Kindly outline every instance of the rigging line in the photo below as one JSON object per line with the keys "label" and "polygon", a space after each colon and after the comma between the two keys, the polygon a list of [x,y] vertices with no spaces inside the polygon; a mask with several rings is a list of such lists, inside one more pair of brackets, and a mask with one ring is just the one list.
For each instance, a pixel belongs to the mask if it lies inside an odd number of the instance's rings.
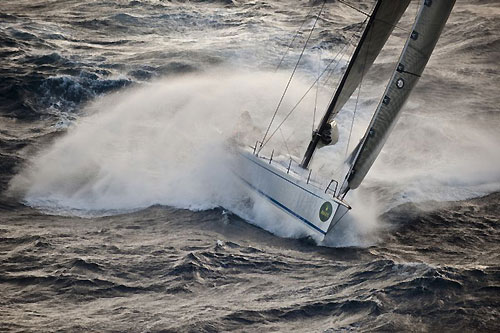
{"label": "rigging line", "polygon": [[[289,156],[292,161],[298,164],[298,163],[293,157],[290,152],[289,155]],[[289,141],[290,139],[294,134],[294,132],[290,132],[292,133],[287,137],[289,138],[286,138],[286,141]],[[281,132],[281,129],[280,130]]]}
{"label": "rigging line", "polygon": [[[350,142],[351,137],[354,123],[355,116],[356,114],[359,97],[361,86],[362,80],[361,80],[358,88],[358,92],[356,102],[355,108],[353,114],[353,119],[351,123],[351,127],[350,129],[347,143],[345,156],[346,156],[347,156],[348,149]],[[337,175],[341,170],[344,166],[344,163],[343,163],[334,170],[333,175]],[[362,78],[364,75],[364,68],[366,67],[363,67],[363,71]],[[365,66],[366,64],[366,57],[365,59]],[[345,159],[346,158],[344,156],[344,161]],[[338,82],[337,86],[339,84]]]}
{"label": "rigging line", "polygon": [[[327,85],[330,80],[334,75],[335,73],[335,69],[339,66],[337,65],[330,70],[329,71],[328,75],[324,81],[323,85]],[[349,48],[348,47],[344,47],[341,51],[341,58],[344,57],[347,53]],[[342,71],[340,76],[336,84],[337,88],[342,78],[342,73],[343,75],[345,71]],[[354,48],[348,58],[350,59],[354,50]],[[340,63],[340,58],[339,61]]]}
{"label": "rigging line", "polygon": [[[288,147],[287,145],[287,149],[290,160],[291,160],[297,164],[300,163],[296,161],[293,157],[290,151],[288,151]],[[285,139],[285,144],[294,134],[293,132],[287,137],[289,138],[286,138],[283,136],[284,141]],[[280,129],[281,135],[283,135],[283,131],[282,133],[281,128]]]}
{"label": "rigging line", "polygon": [[[363,28],[368,20],[368,18],[367,17],[359,27],[358,26],[358,31],[355,32],[351,37],[346,45],[347,46],[350,46],[351,42],[354,38]],[[324,84],[326,84],[332,77],[335,71],[335,70],[338,66],[338,63],[334,68],[329,71],[329,74],[326,79]],[[341,82],[345,73],[345,70],[347,70],[348,66],[346,66],[344,72],[340,75],[336,84],[337,90],[338,90]],[[353,54],[356,50],[356,48],[354,48],[351,53],[348,59],[352,59]],[[342,55],[346,54],[348,50],[348,47],[346,47],[344,53],[344,49],[342,49]],[[336,91],[333,91],[333,93],[330,99],[330,104],[334,97]],[[359,44],[359,39],[358,42]],[[314,133],[314,128],[313,131]]]}
{"label": "rigging line", "polygon": [[263,146],[263,142],[265,141],[267,134],[268,134],[274,120],[284,98],[291,82],[301,60],[310,39],[321,14],[324,8],[326,1],[327,0],[324,0],[320,10],[317,16],[316,17],[313,27],[312,27],[308,37],[300,55],[292,73],[278,104],[269,125],[263,138],[261,142],[259,151],[261,150]]}
{"label": "rigging line", "polygon": [[355,108],[354,109],[353,116],[350,129],[347,143],[346,148],[344,159],[346,159],[349,149],[350,141],[352,136],[353,126],[354,126],[355,118],[358,106],[359,99],[361,88],[361,83],[359,88],[358,86],[358,92],[356,100]]}
{"label": "rigging line", "polygon": [[[277,127],[266,141],[262,141],[260,146],[262,147],[260,149],[268,143],[278,130],[294,111],[307,95],[310,91],[315,85],[317,81],[319,81],[324,74],[328,71],[330,66],[334,63],[340,54],[343,54],[343,52],[350,43],[356,34],[354,33],[343,47],[329,63],[318,78],[317,78],[307,90],[304,94],[295,105],[289,112],[282,121]],[[335,66],[332,70],[332,71],[336,69],[338,67],[339,63],[338,61]]]}
{"label": "rigging line", "polygon": [[[315,102],[313,112],[312,131],[314,131],[315,125],[315,121],[317,106],[318,95],[319,87],[319,81],[318,79],[316,86]],[[318,70],[318,78],[320,74],[321,76],[321,49],[319,49]]]}
{"label": "rigging line", "polygon": [[[350,142],[352,135],[355,119],[358,108],[359,99],[366,68],[368,54],[372,40],[373,35],[371,33],[368,39],[368,47],[365,59],[362,70],[361,80],[359,85],[358,87],[358,91],[354,110],[353,115],[352,121],[347,143],[346,148],[344,160],[346,160],[348,154]],[[345,180],[342,184],[341,188],[345,185]],[[344,198],[347,193],[347,191],[344,195]]]}
{"label": "rigging line", "polygon": [[[328,75],[324,81],[323,85],[326,85],[330,80],[334,74],[335,73],[335,69],[339,66],[336,65],[335,67],[330,70],[329,71]],[[345,47],[340,51],[342,52],[341,55],[342,56],[341,59],[346,53],[347,55],[348,47]],[[337,87],[340,81],[340,79],[337,83]],[[354,50],[351,51],[354,52]],[[352,53],[351,54],[352,56]],[[343,72],[342,73],[343,75]]]}
{"label": "rigging line", "polygon": [[[265,142],[261,143],[261,146],[265,146],[271,139],[275,134],[277,131],[295,110],[298,106],[312,89],[320,79],[322,75],[326,72],[329,66],[334,62],[336,58],[334,58],[325,69],[320,76],[316,79],[299,100],[289,112],[282,121],[277,127],[271,134],[267,140]],[[339,63],[337,61],[337,65],[336,65],[333,70],[337,67]]]}
{"label": "rigging line", "polygon": [[[347,70],[347,65],[345,69],[342,73],[342,75],[340,75],[336,84],[337,87],[339,87],[341,83],[344,73],[345,75],[345,70]],[[330,72],[330,73],[325,83],[332,77],[337,66],[335,66]],[[354,48],[351,53],[349,57],[349,59],[352,59],[352,57],[356,49]],[[336,91],[333,91],[330,101],[333,101]],[[344,53],[347,53],[347,49],[346,52]],[[364,24],[366,21],[365,19],[365,21]]]}
{"label": "rigging line", "polygon": [[296,32],[294,36],[288,46],[287,49],[280,60],[279,63],[276,68],[275,71],[279,70],[284,60],[292,46],[294,42],[298,36],[302,28],[307,21],[312,12],[314,8],[314,6],[312,6],[298,30]]}
{"label": "rigging line", "polygon": [[286,148],[288,155],[291,156],[291,154],[288,146],[287,141],[285,137],[281,128],[280,129],[280,133],[281,135]]}
{"label": "rigging line", "polygon": [[[358,104],[359,96],[360,94],[362,81],[361,81],[358,88],[358,92],[356,100],[356,103],[353,114],[353,118],[352,120],[348,138],[344,160],[345,161],[350,143],[356,113]],[[344,166],[345,163],[342,163],[339,167],[334,170],[333,175],[337,175],[341,170]],[[361,76],[364,76],[364,68],[363,71],[363,75]],[[365,59],[365,63],[366,65],[366,61]]]}
{"label": "rigging line", "polygon": [[338,2],[343,4],[360,13],[367,16],[368,17],[372,16],[370,15],[372,14],[369,14],[350,4],[342,0],[338,0]]}
{"label": "rigging line", "polygon": [[[351,43],[354,38],[362,29],[368,20],[368,18],[366,18],[358,28],[358,30],[353,33],[353,34],[341,50],[341,52],[343,56],[346,52],[347,54],[348,46],[351,46]],[[332,70],[330,70],[328,75],[326,79],[325,78],[324,86],[330,80],[334,73],[334,69],[337,68],[337,64]],[[348,58],[351,59],[353,52],[354,54],[355,49],[353,49],[351,54],[352,55]],[[337,83],[337,87],[340,82],[342,75]]]}
{"label": "rigging line", "polygon": [[351,123],[351,127],[346,148],[345,157],[346,158],[348,152],[354,124],[356,113],[358,109],[358,106],[360,94],[365,73],[368,55],[369,51],[370,51],[370,47],[372,40],[373,34],[371,33],[369,38],[368,39],[366,57],[365,55],[365,60],[363,64],[361,76],[361,80],[358,87],[358,91],[354,110],[353,114],[353,118]]}
{"label": "rigging line", "polygon": [[[360,13],[368,17],[371,17],[371,14],[369,14],[342,0],[338,0],[338,2],[343,4]],[[376,21],[382,22],[390,25],[401,30],[406,32],[410,32],[410,30],[406,28],[401,27],[396,24],[391,23],[380,19],[376,19]]]}

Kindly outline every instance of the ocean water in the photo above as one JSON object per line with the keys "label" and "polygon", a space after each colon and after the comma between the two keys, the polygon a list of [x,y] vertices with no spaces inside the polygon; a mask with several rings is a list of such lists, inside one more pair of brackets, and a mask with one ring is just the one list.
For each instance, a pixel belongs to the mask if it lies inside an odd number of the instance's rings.
{"label": "ocean water", "polygon": [[[0,331],[250,332],[423,331],[500,331],[500,131],[499,105],[500,5],[496,1],[458,0],[435,51],[396,128],[362,186],[345,198],[354,207],[325,242],[316,242],[300,230],[276,220],[233,180],[228,170],[228,143],[252,145],[263,136],[320,8],[322,1],[113,1],[3,0],[0,6],[0,278]],[[301,158],[314,125],[327,105],[366,17],[339,2],[327,2],[274,123],[278,124],[313,84],[318,74],[333,60],[338,60],[317,87],[313,88],[265,148],[263,155],[273,154],[276,161]],[[315,179],[342,178],[342,162],[363,134],[398,57],[419,5],[413,1],[359,90],[339,115],[340,144],[317,151],[312,167]],[[370,12],[374,1],[349,1],[359,9]],[[294,39],[295,31],[303,24],[302,32]]]}

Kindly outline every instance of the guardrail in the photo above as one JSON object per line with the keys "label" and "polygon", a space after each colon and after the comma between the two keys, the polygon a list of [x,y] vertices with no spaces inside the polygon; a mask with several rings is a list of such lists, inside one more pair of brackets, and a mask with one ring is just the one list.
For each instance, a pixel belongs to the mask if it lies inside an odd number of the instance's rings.
{"label": "guardrail", "polygon": [[[312,177],[312,169],[309,169],[308,178],[307,176],[306,183],[314,187],[319,190],[323,190],[324,188],[324,193],[332,195],[333,198],[337,198],[337,192],[339,187],[339,183],[336,179],[331,179],[326,188],[320,185],[320,182],[316,180]],[[257,157],[268,161],[269,164],[272,164],[274,155],[274,149],[273,149],[269,158],[262,156],[258,156],[257,148],[260,142],[261,141],[257,141],[254,147],[249,147],[253,149],[253,154]],[[290,156],[289,162],[287,167],[286,167],[278,162],[277,161],[278,165],[286,169],[286,173],[289,174],[294,161],[298,168],[301,165],[297,162],[295,162]],[[331,187],[333,183],[336,186],[332,189]]]}

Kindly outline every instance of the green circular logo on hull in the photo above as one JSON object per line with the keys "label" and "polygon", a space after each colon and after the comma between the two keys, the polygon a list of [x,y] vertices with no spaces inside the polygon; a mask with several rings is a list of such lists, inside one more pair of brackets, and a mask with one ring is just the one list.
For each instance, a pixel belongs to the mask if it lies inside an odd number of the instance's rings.
{"label": "green circular logo on hull", "polygon": [[333,210],[332,205],[330,202],[324,202],[321,207],[319,213],[319,217],[322,222],[326,222],[331,216]]}

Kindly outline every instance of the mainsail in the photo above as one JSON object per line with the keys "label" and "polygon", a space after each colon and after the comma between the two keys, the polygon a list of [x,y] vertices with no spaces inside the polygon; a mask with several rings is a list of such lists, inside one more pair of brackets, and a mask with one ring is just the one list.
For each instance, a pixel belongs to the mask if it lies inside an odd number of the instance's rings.
{"label": "mainsail", "polygon": [[346,177],[343,188],[343,194],[350,189],[357,188],[374,162],[399,116],[400,111],[421,75],[428,61],[456,0],[423,0],[422,4],[409,37],[402,52],[397,66],[364,136],[355,152],[351,168]]}
{"label": "mainsail", "polygon": [[360,83],[364,75],[373,63],[392,32],[395,26],[410,3],[410,0],[379,0],[376,5],[372,13],[358,45],[354,52],[337,90],[327,110],[318,126],[308,147],[301,165],[302,167],[307,168],[314,152],[321,139],[321,135],[329,128],[328,124],[335,116],[349,99]]}

